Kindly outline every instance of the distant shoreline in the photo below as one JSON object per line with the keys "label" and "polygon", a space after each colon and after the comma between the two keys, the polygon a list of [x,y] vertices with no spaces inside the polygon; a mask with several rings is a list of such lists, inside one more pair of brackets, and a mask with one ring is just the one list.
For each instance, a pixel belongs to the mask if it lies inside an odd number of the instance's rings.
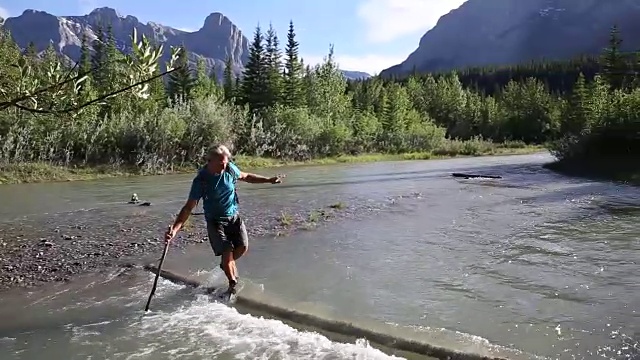
{"label": "distant shoreline", "polygon": [[631,159],[624,159],[618,158],[606,159],[575,160],[561,160],[543,165],[543,167],[557,173],[569,176],[597,180],[613,181],[635,186],[640,186],[640,161]]}
{"label": "distant shoreline", "polygon": [[[195,166],[174,167],[170,169],[161,171],[151,171],[145,172],[133,167],[108,165],[88,166],[62,166],[36,162],[30,163],[0,165],[0,184],[12,184],[92,180],[105,178],[192,173],[197,170]],[[323,165],[353,163],[362,163],[387,161],[445,159],[449,158],[528,154],[544,151],[544,147],[534,146],[515,148],[498,146],[482,153],[474,154],[438,154],[431,152],[396,154],[381,154],[343,155],[334,157],[311,159],[307,161],[287,161],[270,158],[238,156],[233,160],[242,168],[258,169],[263,168],[272,168],[284,166],[315,165]]]}

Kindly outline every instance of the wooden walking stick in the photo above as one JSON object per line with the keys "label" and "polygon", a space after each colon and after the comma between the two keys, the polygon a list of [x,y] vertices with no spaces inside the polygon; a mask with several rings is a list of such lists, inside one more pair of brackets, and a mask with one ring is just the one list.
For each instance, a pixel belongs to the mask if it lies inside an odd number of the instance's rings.
{"label": "wooden walking stick", "polygon": [[162,270],[163,263],[168,252],[170,242],[168,240],[165,245],[163,253],[161,257],[154,281],[152,289],[145,307],[145,312],[149,310],[150,303],[153,296],[155,292],[160,274]]}

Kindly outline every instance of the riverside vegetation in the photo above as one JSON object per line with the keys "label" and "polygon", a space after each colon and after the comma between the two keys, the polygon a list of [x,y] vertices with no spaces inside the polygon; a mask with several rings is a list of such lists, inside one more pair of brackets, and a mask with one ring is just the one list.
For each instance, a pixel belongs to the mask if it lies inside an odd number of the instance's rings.
{"label": "riverside vegetation", "polygon": [[[132,35],[133,52],[125,55],[117,49],[109,26],[99,30],[91,51],[85,37],[79,62],[73,67],[58,56],[51,46],[39,55],[31,44],[23,53],[4,29],[0,35],[0,96],[5,99],[24,98],[0,107],[0,183],[133,174],[156,174],[195,169],[207,147],[220,141],[231,145],[241,166],[260,166],[300,162],[370,161],[382,159],[424,159],[445,156],[527,152],[547,146],[560,161],[552,166],[565,171],[613,171],[624,179],[635,173],[640,106],[640,88],[633,69],[637,68],[637,57],[619,52],[620,38],[614,26],[610,44],[601,58],[582,57],[571,61],[534,63],[511,67],[473,69],[442,74],[414,74],[404,79],[382,79],[378,77],[361,81],[346,81],[334,60],[332,46],[322,64],[311,67],[299,56],[293,23],[290,22],[284,52],[275,30],[256,28],[250,48],[249,60],[242,78],[234,78],[229,58],[221,81],[199,60],[194,68],[188,67],[189,49],[172,47],[167,76],[160,76],[162,47]],[[74,81],[37,94],[34,89],[59,83],[74,75]],[[131,87],[144,76],[156,78]],[[72,110],[54,110],[56,106]]]}
{"label": "riverside vegetation", "polygon": [[[293,162],[323,162],[373,160],[384,158],[424,159],[429,157],[530,151],[547,145],[561,160],[562,168],[584,169],[585,159],[605,159],[598,163],[629,166],[623,176],[633,173],[634,142],[640,111],[640,88],[634,74],[635,57],[618,52],[617,34],[612,31],[612,44],[600,59],[582,58],[564,62],[540,63],[493,69],[468,69],[457,73],[414,75],[404,79],[374,79],[347,82],[337,68],[331,48],[324,63],[310,68],[300,59],[292,23],[282,53],[275,32],[256,30],[243,80],[234,78],[228,64],[221,82],[208,72],[201,60],[191,72],[187,67],[188,49],[172,47],[168,63],[160,64],[163,48],[133,34],[131,54],[118,51],[108,27],[97,32],[99,38],[91,48],[85,38],[80,61],[74,67],[57,56],[52,46],[38,56],[32,45],[22,53],[6,30],[0,34],[0,183],[194,170],[210,143],[225,142],[233,147],[240,165],[257,166]],[[0,291],[18,286],[27,288],[44,282],[68,280],[78,274],[138,262],[140,257],[162,248],[159,225],[167,222],[163,209],[127,207],[128,217],[103,209],[74,213],[65,222],[59,217],[13,221],[0,234]],[[338,203],[313,210],[303,205],[285,209],[245,207],[251,237],[286,234],[299,228],[311,229],[339,212],[342,219],[384,209],[385,204],[354,203]],[[205,241],[202,216],[183,233],[180,245]]]}

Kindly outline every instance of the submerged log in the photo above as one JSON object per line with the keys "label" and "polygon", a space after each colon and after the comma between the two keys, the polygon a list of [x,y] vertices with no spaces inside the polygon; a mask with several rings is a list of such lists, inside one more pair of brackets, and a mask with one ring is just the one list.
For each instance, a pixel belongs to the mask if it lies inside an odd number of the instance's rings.
{"label": "submerged log", "polygon": [[502,177],[501,176],[493,175],[470,174],[462,173],[452,173],[451,176],[458,178],[470,179],[473,178],[481,178],[498,179],[502,179]]}

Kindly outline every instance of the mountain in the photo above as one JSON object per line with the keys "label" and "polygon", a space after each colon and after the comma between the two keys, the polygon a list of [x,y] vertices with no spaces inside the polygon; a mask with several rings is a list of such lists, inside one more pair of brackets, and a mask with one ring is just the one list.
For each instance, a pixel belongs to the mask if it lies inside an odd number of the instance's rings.
{"label": "mountain", "polygon": [[[142,23],[136,17],[129,15],[123,16],[111,7],[97,8],[84,16],[57,16],[41,11],[28,9],[18,16],[5,19],[4,25],[11,33],[18,46],[24,49],[33,41],[38,51],[43,51],[51,42],[58,52],[75,61],[79,60],[82,36],[85,32],[91,42],[96,39],[96,30],[100,24],[111,24],[117,47],[124,52],[131,52],[130,37],[135,27],[140,37],[143,34],[156,43],[164,45],[165,51],[162,61],[168,61],[170,57],[170,46],[185,45],[190,54],[190,59],[193,63],[199,58],[203,59],[208,69],[215,67],[218,78],[222,79],[226,57],[231,54],[233,73],[237,76],[241,74],[248,60],[249,48],[249,41],[238,27],[228,18],[221,13],[215,12],[206,17],[203,26],[198,30],[191,33],[153,22]],[[342,71],[347,79],[369,77],[369,74],[353,71]]]}
{"label": "mountain", "polygon": [[501,65],[513,64],[542,59],[564,59],[583,54],[599,54],[607,44],[611,27],[617,23],[623,40],[622,49],[626,51],[640,50],[640,20],[640,0],[467,0],[464,4],[441,17],[435,26],[422,37],[416,50],[403,62],[380,72],[382,77],[405,75],[413,71],[424,72],[444,71],[472,66]]}
{"label": "mountain", "polygon": [[168,62],[170,55],[169,47],[184,44],[191,53],[192,62],[199,57],[204,60],[208,68],[216,67],[221,76],[224,66],[226,55],[231,55],[234,73],[239,74],[248,59],[248,40],[237,26],[221,13],[213,13],[207,16],[202,27],[194,32],[187,32],[152,22],[143,24],[134,16],[122,16],[115,9],[104,7],[96,9],[84,16],[55,16],[42,11],[26,10],[19,16],[6,18],[4,26],[11,31],[13,38],[21,48],[26,48],[32,40],[38,51],[42,51],[52,42],[57,51],[76,61],[79,60],[82,35],[86,33],[90,42],[96,39],[95,31],[100,24],[111,24],[117,47],[122,51],[129,52],[133,27],[137,28],[140,37],[143,33],[151,40],[164,45],[165,51],[163,60]]}
{"label": "mountain", "polygon": [[365,72],[358,71],[354,71],[342,70],[342,72],[346,79],[351,80],[356,80],[367,79],[373,76]]}

